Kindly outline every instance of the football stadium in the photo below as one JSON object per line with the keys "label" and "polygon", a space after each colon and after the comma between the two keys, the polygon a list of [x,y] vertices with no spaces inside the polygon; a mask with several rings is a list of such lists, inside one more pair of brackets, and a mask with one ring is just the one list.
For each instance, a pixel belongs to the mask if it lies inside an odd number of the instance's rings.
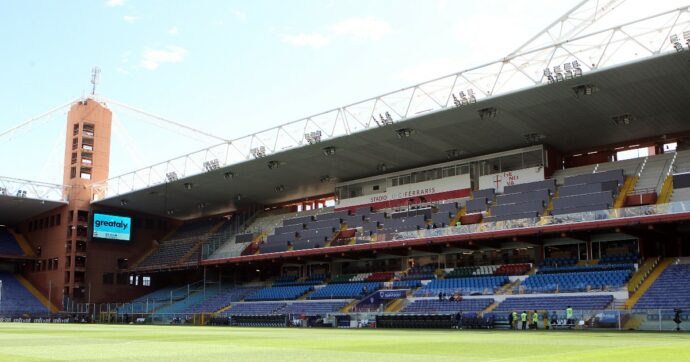
{"label": "football stadium", "polygon": [[[201,129],[100,93],[100,68],[93,67],[89,92],[49,111],[20,109],[27,119],[0,130],[2,166],[0,170],[0,360],[375,360],[379,361],[494,360],[690,360],[690,227],[690,65],[690,5],[637,12],[632,18],[624,0],[587,0],[575,2],[551,24],[497,60],[246,135]],[[118,144],[126,118],[137,120],[128,130],[155,142],[149,124],[213,141],[188,153],[173,140],[157,145],[158,162],[113,173],[126,151]],[[19,175],[26,149],[9,144],[20,136],[47,158],[57,156],[60,165],[43,179],[28,180]],[[47,118],[57,118],[58,142],[52,151],[41,137]],[[129,6],[125,1],[110,0],[107,7]],[[152,71],[160,65],[150,60],[142,65]],[[124,16],[125,23],[136,24],[140,18]]]}

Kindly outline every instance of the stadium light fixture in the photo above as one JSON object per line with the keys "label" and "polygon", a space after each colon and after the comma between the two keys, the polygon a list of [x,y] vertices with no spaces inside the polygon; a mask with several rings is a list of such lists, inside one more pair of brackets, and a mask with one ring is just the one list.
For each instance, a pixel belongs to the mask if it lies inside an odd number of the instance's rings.
{"label": "stadium light fixture", "polygon": [[592,95],[593,92],[598,89],[593,85],[591,84],[583,84],[572,88],[574,93],[577,99],[581,96],[587,96]]}
{"label": "stadium light fixture", "polygon": [[177,173],[174,171],[166,173],[166,178],[168,182],[173,182],[178,180],[179,179]]}
{"label": "stadium light fixture", "polygon": [[489,107],[481,109],[477,112],[481,120],[486,120],[495,118],[497,114],[497,109],[494,107]]}
{"label": "stadium light fixture", "polygon": [[242,194],[238,194],[235,196],[235,200],[237,201],[241,201],[242,197]]}
{"label": "stadium light fixture", "polygon": [[126,199],[121,199],[120,201],[120,205],[122,206],[126,206],[128,204],[128,200]]}
{"label": "stadium light fixture", "polygon": [[266,151],[265,146],[262,146],[258,147],[252,148],[251,147],[250,152],[255,159],[256,159],[267,156],[266,155]]}
{"label": "stadium light fixture", "polygon": [[168,209],[166,212],[167,215],[172,215],[174,214],[174,210],[172,209]]}
{"label": "stadium light fixture", "polygon": [[573,74],[574,77],[578,77],[582,76],[582,70],[581,66],[577,60],[576,60],[571,63],[572,64]]}
{"label": "stadium light fixture", "polygon": [[212,159],[214,160],[205,161],[203,162],[203,166],[204,170],[208,171],[212,171],[216,170],[220,168],[219,161],[216,159]]}
{"label": "stadium light fixture", "polygon": [[184,183],[184,188],[187,190],[192,190],[194,186],[193,183]]}
{"label": "stadium light fixture", "polygon": [[690,30],[688,31],[684,31],[683,33],[683,37],[686,41],[686,43],[690,49]]}
{"label": "stadium light fixture", "polygon": [[545,138],[546,138],[545,135],[536,133],[529,133],[531,134],[527,134],[523,135],[523,136],[528,144],[536,144],[540,142]]}
{"label": "stadium light fixture", "polygon": [[674,34],[670,36],[670,41],[673,45],[676,51],[678,52],[682,52],[684,49],[681,43],[680,42],[678,35]]}
{"label": "stadium light fixture", "polygon": [[199,209],[203,209],[207,207],[208,205],[208,203],[204,202],[199,203],[197,206]]}
{"label": "stadium light fixture", "polygon": [[459,100],[455,94],[452,94],[453,100],[455,107],[460,107],[462,104],[460,100]]}
{"label": "stadium light fixture", "polygon": [[448,159],[451,159],[456,158],[460,156],[460,151],[457,149],[451,149],[446,151],[446,155]]}
{"label": "stadium light fixture", "polygon": [[305,140],[311,145],[316,143],[321,142],[322,132],[319,130],[316,131],[307,133],[304,136]]}
{"label": "stadium light fixture", "polygon": [[549,68],[545,68],[543,72],[544,76],[547,80],[549,84],[556,82]]}
{"label": "stadium light fixture", "polygon": [[558,65],[553,67],[553,71],[556,77],[555,77],[557,82],[560,82],[564,80],[564,77],[560,65]]}
{"label": "stadium light fixture", "polygon": [[477,102],[476,97],[474,92],[473,89],[468,89],[467,92],[468,102],[469,104],[473,104]]}
{"label": "stadium light fixture", "polygon": [[272,160],[267,163],[267,167],[270,169],[276,169],[280,167],[286,163],[282,161]]}
{"label": "stadium light fixture", "polygon": [[615,125],[621,126],[625,126],[629,125],[633,121],[633,117],[629,114],[622,114],[624,115],[620,115],[612,117],[612,121],[613,121]]}
{"label": "stadium light fixture", "polygon": [[232,180],[234,177],[235,176],[233,172],[228,172],[224,173],[223,177],[227,180]]}
{"label": "stadium light fixture", "polygon": [[385,163],[383,163],[376,166],[377,171],[383,172],[387,171],[388,167]]}
{"label": "stadium light fixture", "polygon": [[283,192],[285,190],[285,186],[281,184],[281,185],[276,186],[274,189],[275,192]]}
{"label": "stadium light fixture", "polygon": [[572,67],[570,63],[566,63],[563,65],[565,78],[567,80],[574,78],[573,77]]}
{"label": "stadium light fixture", "polygon": [[336,148],[332,146],[327,147],[323,148],[323,154],[327,156],[331,156],[335,154],[336,152]]}
{"label": "stadium light fixture", "polygon": [[401,139],[409,137],[415,133],[415,130],[411,128],[402,128],[395,131],[395,132],[398,139]]}

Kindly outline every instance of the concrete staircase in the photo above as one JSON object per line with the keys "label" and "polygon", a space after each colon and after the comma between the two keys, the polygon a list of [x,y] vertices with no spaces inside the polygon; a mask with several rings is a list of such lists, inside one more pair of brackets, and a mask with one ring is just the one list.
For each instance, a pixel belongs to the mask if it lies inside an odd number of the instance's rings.
{"label": "concrete staircase", "polygon": [[650,288],[659,276],[676,258],[664,258],[653,270],[637,289],[636,292],[631,295],[625,304],[625,309],[631,310],[637,302],[646,291]]}
{"label": "concrete staircase", "polygon": [[617,209],[625,206],[626,197],[630,192],[634,190],[636,184],[639,178],[638,176],[627,176],[625,180],[624,184],[616,198],[613,207]]}

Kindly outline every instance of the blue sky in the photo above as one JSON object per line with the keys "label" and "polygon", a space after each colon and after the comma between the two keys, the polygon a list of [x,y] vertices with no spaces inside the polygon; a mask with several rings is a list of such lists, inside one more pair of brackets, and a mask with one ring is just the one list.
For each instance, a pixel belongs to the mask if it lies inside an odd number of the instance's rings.
{"label": "blue sky", "polygon": [[[0,38],[3,48],[0,72],[0,132],[89,91],[90,68],[97,64],[102,70],[99,94],[230,139],[466,68],[494,60],[509,53],[574,5],[573,1],[537,0],[507,0],[423,1],[419,0],[319,1],[170,1],[156,0],[18,1],[0,2]],[[111,168],[111,177],[210,145],[147,123],[132,113],[116,113]],[[10,140],[0,139],[0,176],[60,182],[63,152],[65,111]]]}

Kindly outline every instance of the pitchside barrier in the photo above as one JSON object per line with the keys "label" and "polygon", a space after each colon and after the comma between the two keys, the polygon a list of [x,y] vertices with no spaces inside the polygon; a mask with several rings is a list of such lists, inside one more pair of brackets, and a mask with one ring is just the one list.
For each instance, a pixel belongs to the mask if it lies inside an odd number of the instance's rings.
{"label": "pitchside barrier", "polygon": [[[175,313],[139,312],[130,305],[92,304],[79,307],[80,312],[62,312],[59,318],[72,317],[71,321],[81,321],[118,324],[179,325],[208,325],[231,326],[272,327],[318,327],[345,328],[425,328],[448,329],[522,329],[520,320],[516,325],[510,323],[510,312],[470,313],[445,312],[433,313],[393,313],[385,312],[335,313],[320,315],[291,314],[233,315],[231,309],[223,313]],[[690,330],[690,310],[661,309],[628,310],[608,309],[606,310],[574,310],[572,320],[567,320],[564,310],[538,310],[538,317],[537,329],[610,330],[667,331],[683,331]],[[8,322],[34,320],[39,323],[51,316],[9,315],[0,315],[0,322]],[[528,310],[528,329],[532,329],[532,310]],[[519,321],[522,310],[517,310]]]}

